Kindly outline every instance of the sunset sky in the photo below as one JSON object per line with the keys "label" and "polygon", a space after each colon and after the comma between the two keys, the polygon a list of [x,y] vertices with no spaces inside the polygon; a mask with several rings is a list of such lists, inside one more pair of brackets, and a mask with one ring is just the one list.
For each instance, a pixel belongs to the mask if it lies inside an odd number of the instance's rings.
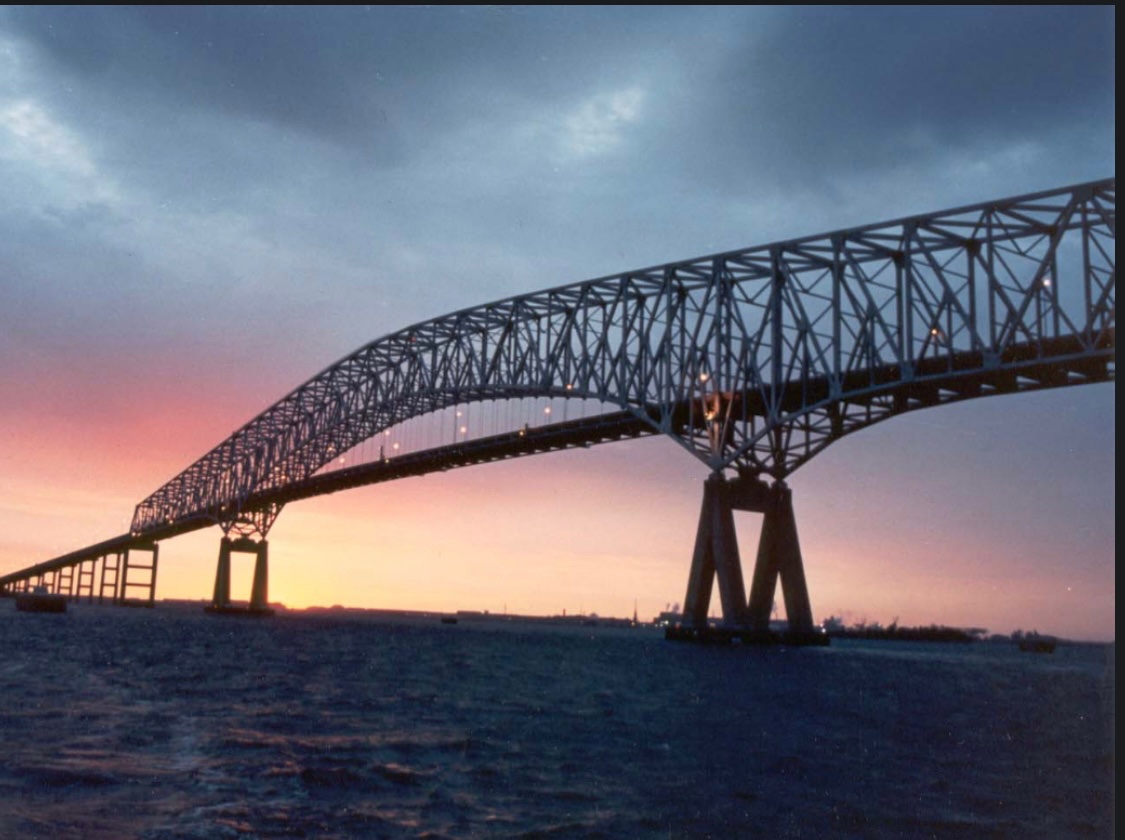
{"label": "sunset sky", "polygon": [[[362,344],[413,323],[499,298],[649,265],[1115,176],[1114,7],[485,7],[310,8],[0,7],[0,574],[126,532],[135,504],[288,391]],[[837,442],[790,478],[815,617],[1045,631],[1080,639],[1113,639],[1115,630],[1115,384],[971,401],[895,419]],[[285,509],[270,534],[271,599],[289,604],[630,615],[646,618],[683,599],[706,469],[670,440],[648,439],[443,473],[300,502]],[[217,528],[162,543],[158,597],[208,598],[221,534]],[[739,513],[738,528],[748,575],[761,517]],[[249,596],[249,560],[236,567],[235,595]]]}

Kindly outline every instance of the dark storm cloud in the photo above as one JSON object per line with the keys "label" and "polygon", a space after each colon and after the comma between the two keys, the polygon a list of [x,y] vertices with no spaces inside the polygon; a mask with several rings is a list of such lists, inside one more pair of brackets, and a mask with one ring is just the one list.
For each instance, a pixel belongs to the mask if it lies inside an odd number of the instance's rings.
{"label": "dark storm cloud", "polygon": [[1092,104],[1102,104],[1114,94],[1114,8],[1050,7],[871,7],[862,11],[838,7],[788,16],[779,30],[745,64],[746,77],[779,79],[767,88],[767,104],[776,110],[781,125],[811,125],[827,132],[834,124],[852,128],[867,140],[890,127],[927,124],[948,140],[984,132],[1032,132],[1055,120],[1079,116]]}
{"label": "dark storm cloud", "polygon": [[[488,172],[487,191],[549,189],[549,168],[523,169],[526,161],[548,157],[559,130],[557,123],[505,155],[502,173],[441,142],[467,125],[483,126],[489,142],[523,121],[565,116],[591,95],[632,86],[643,96],[643,115],[610,171],[596,172],[596,187],[611,197],[698,180],[702,189],[729,192],[812,184],[898,165],[918,169],[942,156],[997,150],[1047,136],[1084,158],[1105,144],[1113,129],[1114,13],[1113,7],[833,7],[829,8],[601,7],[113,7],[8,9],[8,30],[33,47],[44,65],[39,93],[59,111],[80,114],[81,123],[140,167],[149,159],[151,180],[175,179],[175,170],[150,163],[172,151],[192,176],[173,185],[187,195],[200,177],[224,184],[271,177],[279,166],[317,159],[324,141],[376,170],[420,164],[433,174],[461,153],[460,178]],[[565,172],[556,199],[571,195],[574,176]],[[1058,177],[1077,180],[1105,175],[1063,169]],[[70,85],[83,92],[77,97],[59,93]]]}
{"label": "dark storm cloud", "polygon": [[[78,244],[99,238],[136,274],[211,295],[243,276],[295,285],[315,270],[327,286],[417,283],[404,302],[426,315],[529,289],[678,258],[1102,176],[1113,164],[1113,9],[1086,8],[472,7],[0,7],[0,33],[13,41],[21,71],[13,102],[27,102],[83,156],[88,175],[59,170],[54,149],[38,149],[0,219],[18,240],[43,242],[40,251],[74,255],[75,267],[56,274],[83,288],[100,263],[82,259]],[[992,163],[1027,140],[1043,145],[1034,167]],[[918,183],[941,183],[953,168],[974,173],[964,183],[915,194]],[[466,264],[486,266],[470,287],[460,280]],[[56,287],[41,287],[44,299],[62,299]]]}
{"label": "dark storm cloud", "polygon": [[[417,144],[425,144],[427,131],[440,130],[461,119],[491,115],[527,100],[544,102],[568,93],[574,86],[609,74],[620,61],[607,44],[624,31],[620,11],[510,10],[494,7],[449,8],[421,7],[102,7],[67,10],[26,7],[9,11],[13,31],[38,49],[71,80],[94,89],[111,90],[122,104],[153,98],[173,107],[225,112],[313,134],[394,161]],[[628,55],[629,46],[615,52]]]}
{"label": "dark storm cloud", "polygon": [[[388,95],[379,89],[379,67],[387,61],[375,43],[367,54],[349,55],[350,37],[331,24],[339,12],[324,13],[315,29],[307,24],[307,12],[275,9],[206,7],[205,8],[89,7],[63,15],[36,7],[14,11],[12,17],[24,39],[37,45],[61,73],[89,90],[111,90],[123,107],[174,108],[226,112],[355,143],[360,136],[386,151],[393,147],[393,133],[382,100]],[[355,95],[359,87],[368,95]]]}
{"label": "dark storm cloud", "polygon": [[692,123],[719,152],[706,159],[727,164],[740,159],[749,166],[728,171],[738,183],[740,171],[776,179],[802,180],[905,163],[917,165],[936,154],[1008,144],[1049,135],[1089,136],[1091,126],[1102,142],[1113,129],[1115,49],[1113,7],[881,7],[793,8],[763,24],[757,18],[744,18],[730,49],[708,77],[698,77],[693,89],[720,91],[697,102]]}

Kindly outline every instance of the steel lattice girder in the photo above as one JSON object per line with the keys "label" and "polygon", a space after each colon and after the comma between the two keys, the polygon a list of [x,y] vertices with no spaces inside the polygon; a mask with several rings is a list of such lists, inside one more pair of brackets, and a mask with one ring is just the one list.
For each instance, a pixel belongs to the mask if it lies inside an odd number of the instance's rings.
{"label": "steel lattice girder", "polygon": [[595,399],[630,412],[685,447],[712,467],[783,478],[842,435],[911,409],[982,395],[1113,378],[1115,353],[1115,179],[679,262],[514,297],[422,322],[372,342],[323,371],[259,415],[137,506],[131,530],[137,534],[203,515],[233,531],[265,533],[280,509],[247,509],[249,498],[311,477],[337,454],[409,418],[468,402],[539,396]]}

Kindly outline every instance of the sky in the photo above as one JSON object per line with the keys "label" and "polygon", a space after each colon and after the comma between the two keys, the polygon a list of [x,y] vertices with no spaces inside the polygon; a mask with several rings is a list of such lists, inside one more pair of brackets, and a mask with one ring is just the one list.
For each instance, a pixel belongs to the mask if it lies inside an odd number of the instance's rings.
{"label": "sky", "polygon": [[[207,7],[6,7],[0,7],[0,572],[8,572],[125,532],[135,504],[290,390],[361,345],[413,323],[500,298],[675,260],[1115,176],[1114,7]],[[1115,637],[1115,383],[964,402],[897,418],[839,441],[790,477],[814,617],[1054,632],[1078,640]],[[683,600],[706,468],[669,439],[646,439],[415,478],[300,502],[285,509],[269,534],[271,599],[290,604],[611,615],[648,617]],[[215,528],[162,543],[157,597],[209,598],[221,534]],[[747,578],[761,517],[738,514]],[[249,560],[234,569],[235,598],[250,586]]]}

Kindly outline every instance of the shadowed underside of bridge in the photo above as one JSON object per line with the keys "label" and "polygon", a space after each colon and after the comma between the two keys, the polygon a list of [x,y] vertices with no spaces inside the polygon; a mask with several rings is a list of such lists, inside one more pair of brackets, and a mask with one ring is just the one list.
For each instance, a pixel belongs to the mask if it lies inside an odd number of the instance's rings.
{"label": "shadowed underside of bridge", "polygon": [[[442,469],[653,434],[667,435],[709,467],[685,607],[685,624],[703,628],[716,579],[727,627],[765,633],[777,581],[782,584],[790,627],[810,632],[812,623],[787,476],[840,437],[904,412],[976,397],[1113,380],[1115,373],[1115,180],[1109,180],[659,266],[520,296],[447,315],[375,340],[326,369],[256,417],[138,505],[128,534],[0,578],[5,592],[43,583],[66,594],[124,600],[133,584],[153,599],[159,540],[217,523],[225,532],[215,588],[216,606],[229,603],[229,552],[250,551],[258,557],[251,604],[264,608],[267,590],[265,537],[283,505],[301,498]],[[534,426],[524,423],[471,440],[458,440],[409,453],[381,451],[370,463],[328,472],[341,455],[398,427],[463,406],[527,399],[581,400],[600,407],[592,417]],[[765,514],[749,600],[746,596],[731,514],[740,508]],[[129,569],[145,569],[140,583],[129,583]],[[130,551],[145,558],[130,567]]]}

